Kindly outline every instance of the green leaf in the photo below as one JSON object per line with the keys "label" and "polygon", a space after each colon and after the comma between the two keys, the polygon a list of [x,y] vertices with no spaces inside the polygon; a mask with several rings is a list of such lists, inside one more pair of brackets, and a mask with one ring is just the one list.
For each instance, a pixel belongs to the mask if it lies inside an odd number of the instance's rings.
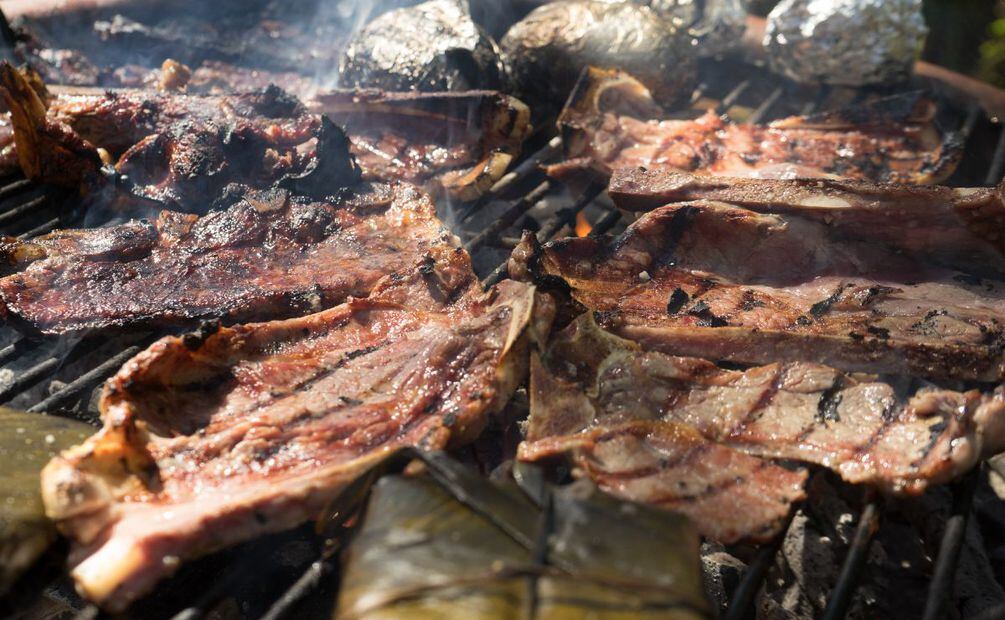
{"label": "green leaf", "polygon": [[489,619],[518,618],[562,619],[567,618],[710,618],[709,608],[701,585],[697,534],[686,519],[653,508],[619,501],[598,492],[586,482],[560,488],[546,486],[542,503],[533,502],[514,482],[487,481],[442,454],[415,455],[426,464],[426,472],[417,476],[388,475],[377,481],[358,532],[345,555],[337,618],[454,618]]}
{"label": "green leaf", "polygon": [[47,462],[62,450],[81,442],[96,430],[90,425],[41,414],[29,414],[0,407],[0,461],[3,465],[3,473],[0,477],[0,595],[6,593],[15,580],[41,556],[56,537],[55,528],[45,515],[41,497],[39,474]]}

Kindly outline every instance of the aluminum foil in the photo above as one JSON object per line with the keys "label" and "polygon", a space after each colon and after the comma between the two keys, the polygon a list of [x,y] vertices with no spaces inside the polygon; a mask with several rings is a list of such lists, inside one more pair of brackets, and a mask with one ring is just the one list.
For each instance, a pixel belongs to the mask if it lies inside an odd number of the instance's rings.
{"label": "aluminum foil", "polygon": [[745,0],[649,0],[648,4],[658,14],[666,19],[670,19],[677,28],[688,33],[699,56],[711,56],[723,53],[739,45],[746,30],[747,9]]}
{"label": "aluminum foil", "polygon": [[510,29],[501,42],[518,94],[537,109],[561,107],[583,68],[589,66],[627,71],[647,86],[662,105],[668,105],[689,95],[693,86],[696,53],[688,37],[649,7],[635,2],[612,2],[578,0],[549,3],[537,8]]}
{"label": "aluminum foil", "polygon": [[782,0],[769,15],[764,42],[773,70],[801,82],[855,86],[903,81],[910,75],[914,62],[920,53],[927,31],[921,11],[922,0]]}
{"label": "aluminum foil", "polygon": [[459,91],[479,89],[503,89],[506,83],[505,72],[496,43],[473,22],[465,2],[459,0],[432,0],[415,6],[393,10],[377,17],[352,37],[340,62],[341,85],[347,87],[372,87],[395,91]]}

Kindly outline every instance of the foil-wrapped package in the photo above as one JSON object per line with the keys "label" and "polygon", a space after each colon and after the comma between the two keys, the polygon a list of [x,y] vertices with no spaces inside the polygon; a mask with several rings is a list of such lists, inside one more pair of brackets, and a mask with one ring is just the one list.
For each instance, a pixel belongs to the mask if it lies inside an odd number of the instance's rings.
{"label": "foil-wrapped package", "polygon": [[432,0],[415,6],[393,10],[379,16],[360,30],[349,42],[340,63],[341,86],[350,87],[372,87],[392,91],[459,91],[479,89],[499,90],[505,86],[505,72],[496,43],[474,23],[463,0]]}
{"label": "foil-wrapped package", "polygon": [[672,21],[675,27],[689,34],[699,56],[711,56],[725,52],[739,45],[746,30],[747,11],[744,0],[649,0],[648,5],[661,16]]}
{"label": "foil-wrapped package", "polygon": [[782,0],[769,15],[764,42],[773,70],[801,82],[854,86],[902,81],[910,75],[913,64],[920,53],[927,31],[921,11],[922,0]]}
{"label": "foil-wrapped package", "polygon": [[688,36],[651,8],[635,2],[608,2],[593,0],[570,0],[550,3],[537,8],[510,29],[500,43],[507,59],[518,94],[536,110],[561,106],[584,68],[590,66],[607,69],[620,69],[631,74],[651,90],[660,103],[667,105],[690,95],[695,75],[695,52]]}

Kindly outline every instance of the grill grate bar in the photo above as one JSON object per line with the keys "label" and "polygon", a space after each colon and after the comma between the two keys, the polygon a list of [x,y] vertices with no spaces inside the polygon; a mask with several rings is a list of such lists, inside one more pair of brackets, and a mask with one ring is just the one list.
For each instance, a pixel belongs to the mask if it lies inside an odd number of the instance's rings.
{"label": "grill grate bar", "polygon": [[48,199],[48,195],[43,195],[22,203],[21,203],[7,210],[0,214],[0,226],[6,226],[20,219],[35,210],[41,207]]}
{"label": "grill grate bar", "polygon": [[697,104],[708,90],[708,86],[706,82],[701,82],[695,89],[692,93],[689,102],[690,106],[691,105]]}
{"label": "grill grate bar", "polygon": [[753,124],[760,123],[775,104],[780,99],[784,92],[783,87],[778,87],[762,102],[748,118],[746,122]]}
{"label": "grill grate bar", "polygon": [[538,171],[541,165],[561,152],[562,142],[560,137],[556,137],[521,163],[513,170],[505,175],[498,181],[483,195],[464,211],[460,218],[461,223],[466,222],[482,207],[492,199],[501,195],[520,181],[528,177]]}
{"label": "grill grate bar", "polygon": [[139,346],[131,346],[86,373],[40,402],[26,410],[30,413],[41,413],[59,407],[72,400],[80,397],[88,390],[92,388],[104,379],[113,374],[127,361],[143,349]]}
{"label": "grill grate bar", "polygon": [[983,116],[982,108],[977,104],[971,104],[968,109],[967,115],[959,131],[964,141],[965,142],[972,134],[977,124]]}
{"label": "grill grate bar", "polygon": [[466,250],[471,253],[482,247],[491,239],[497,238],[504,230],[512,225],[543,198],[553,187],[552,181],[545,180],[530,192],[517,201],[505,211],[494,221],[465,245]]}
{"label": "grill grate bar", "polygon": [[6,388],[0,391],[0,403],[4,403],[8,402],[18,395],[36,385],[48,376],[52,375],[60,366],[61,362],[60,356],[50,357],[24,371],[19,373],[17,378]]}
{"label": "grill grate bar", "polygon": [[37,344],[26,338],[22,338],[0,350],[0,366],[20,357],[22,355],[36,346]]}
{"label": "grill grate bar", "polygon": [[860,517],[849,551],[841,568],[840,574],[823,615],[823,620],[838,620],[846,616],[868,557],[868,552],[875,534],[879,527],[879,506],[875,500],[871,500],[866,505]]}
{"label": "grill grate bar", "polygon": [[334,572],[335,568],[331,561],[326,559],[314,562],[309,567],[298,579],[269,609],[260,620],[279,620],[287,615],[295,605],[308,596],[320,586],[324,578]]}
{"label": "grill grate bar", "polygon": [[750,85],[750,80],[743,80],[731,91],[722,99],[719,108],[724,112],[725,112],[734,105],[739,98],[747,89]]}
{"label": "grill grate bar", "polygon": [[551,239],[565,227],[572,224],[575,220],[577,215],[593,202],[606,188],[599,185],[591,185],[584,193],[572,206],[560,209],[556,215],[545,223],[537,234],[539,240],[543,241]]}
{"label": "grill grate bar", "polygon": [[790,514],[782,532],[770,543],[759,548],[753,560],[748,566],[741,579],[736,589],[725,614],[723,620],[746,620],[755,616],[754,604],[756,595],[764,581],[768,571],[783,543],[792,518],[795,513],[795,509]]}
{"label": "grill grate bar", "polygon": [[0,187],[0,199],[4,199],[12,195],[33,188],[33,182],[28,179],[21,179]]}
{"label": "grill grate bar", "polygon": [[51,232],[57,228],[61,223],[60,218],[56,217],[46,222],[19,235],[18,238],[23,240],[32,238]]}
{"label": "grill grate bar", "polygon": [[590,236],[598,236],[607,232],[614,228],[621,219],[621,213],[616,209],[612,209],[607,211],[604,215],[593,227],[590,233]]}
{"label": "grill grate bar", "polygon": [[1003,127],[986,179],[986,185],[997,185],[1005,174],[1005,127]]}
{"label": "grill grate bar", "polygon": [[978,466],[953,488],[954,504],[953,513],[946,522],[926,602],[923,620],[940,620],[946,616],[946,607],[951,596],[954,579],[962,547],[968,520],[972,505],[974,492],[981,468]]}

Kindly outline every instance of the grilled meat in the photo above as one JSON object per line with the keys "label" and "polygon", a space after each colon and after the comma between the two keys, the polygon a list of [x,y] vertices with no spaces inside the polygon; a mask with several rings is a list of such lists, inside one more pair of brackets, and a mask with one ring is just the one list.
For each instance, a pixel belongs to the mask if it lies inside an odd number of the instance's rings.
{"label": "grilled meat", "polygon": [[370,87],[398,91],[465,91],[475,89],[503,89],[506,77],[497,44],[472,20],[465,0],[431,0],[417,5],[389,11],[375,18],[352,37],[346,46],[339,68],[342,83],[352,87]]}
{"label": "grilled meat", "polygon": [[264,189],[287,175],[304,174],[314,159],[301,153],[299,149],[318,136],[322,124],[299,101],[275,87],[251,94],[225,97],[197,97],[139,92],[58,97],[47,108],[22,75],[10,65],[1,65],[0,80],[7,105],[11,109],[19,160],[28,178],[70,188],[94,190],[106,186],[108,181],[101,172],[103,162],[97,147],[103,148],[115,163],[115,171],[128,179],[133,195],[184,211],[201,211],[226,184],[237,181]]}
{"label": "grilled meat", "polygon": [[662,104],[670,105],[685,98],[691,91],[696,71],[695,53],[689,34],[668,19],[664,19],[652,8],[633,2],[607,2],[588,0],[549,2],[537,8],[510,29],[500,43],[508,61],[517,94],[531,105],[537,114],[546,109],[558,110],[566,101],[583,69],[588,66],[629,71],[650,89]]}
{"label": "grilled meat", "polygon": [[[652,504],[689,516],[704,536],[723,542],[771,539],[784,524],[792,504],[805,498],[806,470],[787,468],[704,438],[691,424],[679,423],[672,416],[651,408],[651,400],[668,391],[646,395],[641,392],[657,385],[650,379],[631,388],[631,397],[639,406],[620,408],[619,395],[596,376],[601,368],[617,372],[616,366],[605,364],[619,346],[626,350],[631,346],[600,334],[596,328],[579,331],[575,323],[548,343],[544,359],[532,354],[530,385],[531,412],[525,441],[519,447],[518,458],[529,462],[568,457],[575,464],[575,475],[587,477],[608,492],[628,500]],[[571,376],[560,368],[565,363],[577,373]]]}
{"label": "grilled meat", "polygon": [[760,213],[798,216],[826,224],[834,235],[876,242],[926,261],[936,261],[960,270],[1001,278],[1005,275],[1005,241],[999,233],[1005,226],[1005,187],[960,189],[937,186],[927,187],[825,179],[799,180],[738,179],[693,174],[664,169],[623,169],[614,172],[609,190],[611,198],[619,208],[629,211],[645,211],[668,204],[698,200],[721,201]]}
{"label": "grilled meat", "polygon": [[133,194],[176,210],[201,211],[226,183],[233,181],[264,188],[289,175],[302,174],[316,159],[309,149],[323,126],[318,114],[327,114],[350,132],[351,148],[367,180],[407,180],[460,200],[473,200],[503,175],[530,131],[528,108],[516,99],[494,92],[437,94],[389,93],[378,91],[337,91],[320,94],[308,102],[309,109],[277,88],[242,95],[200,96],[132,91],[78,95],[64,94],[54,98],[47,112],[18,73],[12,69],[0,71],[9,80],[15,110],[21,155],[26,173],[32,178],[77,189],[83,183],[105,187],[97,146],[108,152],[118,173],[127,177]]}
{"label": "grilled meat", "polygon": [[523,334],[533,303],[533,288],[510,281],[482,295],[465,253],[458,248],[425,268],[389,277],[368,300],[356,300],[309,317],[223,329],[210,335],[164,338],[126,364],[107,384],[100,404],[106,427],[80,447],[66,451],[43,471],[43,494],[48,514],[74,542],[71,554],[72,575],[83,594],[112,611],[119,611],[171,572],[178,563],[234,543],[314,519],[348,482],[393,450],[407,445],[433,450],[464,444],[482,431],[489,414],[502,408],[522,378],[526,366]]}
{"label": "grilled meat", "polygon": [[646,214],[618,238],[584,238],[560,240],[539,248],[533,235],[527,235],[511,261],[511,275],[553,285],[558,277],[576,302],[596,314],[601,324],[615,333],[666,353],[753,364],[777,362],[814,361],[848,371],[909,374],[928,377],[1001,381],[1005,376],[1005,289],[1001,282],[929,265],[866,241],[835,237],[828,225],[800,216],[757,213],[724,203],[703,201],[665,206]]}
{"label": "grilled meat", "polygon": [[23,329],[53,334],[83,330],[144,325],[192,325],[207,319],[239,320],[280,318],[316,311],[343,302],[348,296],[366,296],[378,280],[389,273],[420,268],[430,260],[430,252],[449,251],[458,241],[442,227],[430,198],[410,185],[366,185],[333,202],[311,200],[280,189],[262,193],[233,187],[220,209],[202,217],[165,211],[156,222],[136,221],[104,228],[56,232],[27,241],[7,238],[0,243],[0,254],[19,271],[0,280],[0,297],[6,319]]}
{"label": "grilled meat", "polygon": [[346,128],[351,137],[353,154],[363,170],[364,178],[387,180],[396,179],[424,185],[435,194],[444,193],[451,198],[464,201],[476,199],[503,176],[511,163],[519,154],[523,143],[531,131],[529,109],[521,102],[511,97],[491,91],[476,91],[461,93],[387,93],[376,90],[321,92],[308,103],[312,110],[324,113]]}
{"label": "grilled meat", "polygon": [[569,453],[585,475],[625,498],[655,503],[691,515],[705,534],[725,541],[770,535],[787,512],[789,503],[801,498],[804,473],[782,469],[773,462],[782,458],[831,468],[849,482],[871,484],[891,493],[921,493],[929,485],[941,483],[971,468],[980,458],[1005,448],[1005,391],[985,395],[926,388],[905,397],[887,383],[804,362],[771,364],[742,371],[721,369],[703,359],[674,357],[645,349],[600,331],[587,314],[553,339],[542,361],[532,364],[531,409],[527,440],[520,448],[521,459],[534,460]]}
{"label": "grilled meat", "polygon": [[955,170],[962,154],[962,141],[957,134],[939,132],[934,122],[935,104],[919,95],[905,95],[863,104],[859,108],[779,120],[767,125],[734,124],[712,111],[694,120],[661,120],[653,111],[652,98],[640,83],[624,74],[591,70],[589,80],[575,93],[559,121],[565,142],[567,161],[549,167],[549,174],[563,179],[585,174],[607,180],[616,168],[657,167],[737,177],[784,178],[815,177],[866,179],[875,181],[923,184],[942,182]]}

